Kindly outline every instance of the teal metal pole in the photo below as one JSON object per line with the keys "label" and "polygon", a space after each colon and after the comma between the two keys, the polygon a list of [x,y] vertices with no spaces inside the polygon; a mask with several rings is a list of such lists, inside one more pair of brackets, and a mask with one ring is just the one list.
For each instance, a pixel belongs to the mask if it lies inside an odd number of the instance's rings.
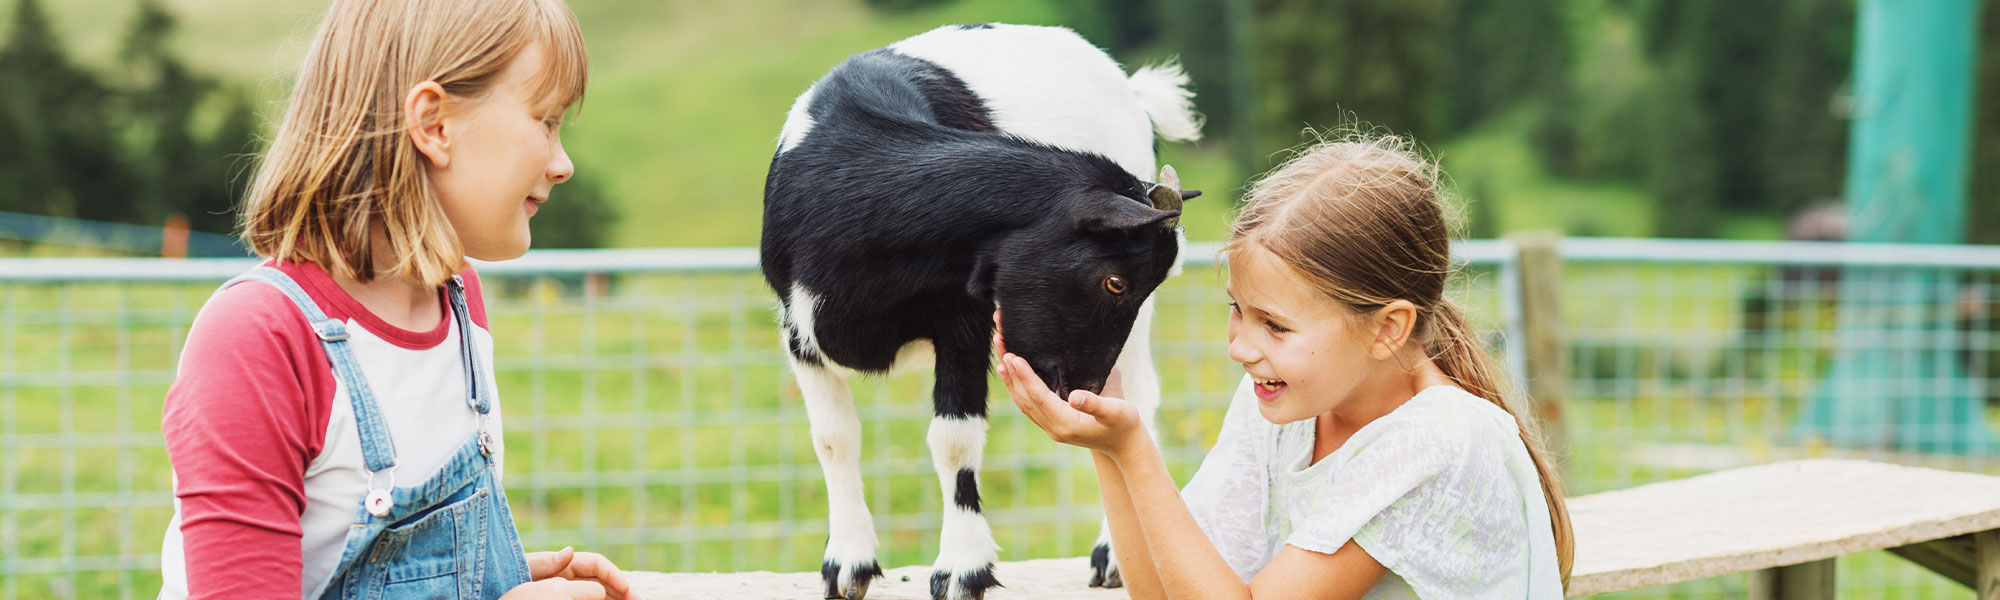
{"label": "teal metal pole", "polygon": [[[1975,0],[1861,0],[1859,7],[1846,196],[1850,217],[1849,240],[1906,243],[1961,243],[1965,236],[1979,5]],[[1834,444],[1933,452],[1992,452],[1996,441],[1985,425],[1981,383],[1965,377],[1957,356],[1965,344],[1954,319],[1960,273],[1935,270],[1855,268],[1845,270],[1840,286],[1839,343],[1831,370],[1803,415],[1801,432]]]}

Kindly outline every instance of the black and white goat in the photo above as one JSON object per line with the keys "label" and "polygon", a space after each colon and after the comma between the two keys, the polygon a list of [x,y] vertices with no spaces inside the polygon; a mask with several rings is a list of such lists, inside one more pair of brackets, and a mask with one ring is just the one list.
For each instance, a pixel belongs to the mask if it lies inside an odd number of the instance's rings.
{"label": "black and white goat", "polygon": [[[860,599],[879,573],[877,541],[859,472],[861,429],[846,380],[853,375],[928,364],[935,370],[934,417],[926,438],[945,498],[949,499],[930,585],[934,599],[978,599],[992,586],[997,547],[981,510],[977,476],[984,444],[993,313],[999,305],[1009,351],[1022,355],[1057,391],[1101,390],[1115,362],[1127,397],[1139,405],[1150,428],[1160,391],[1148,346],[1152,290],[1180,267],[1179,182],[1145,182],[1155,170],[1155,137],[1187,141],[1200,136],[1185,78],[1177,66],[1147,67],[1128,77],[1110,57],[1067,29],[1004,25],[948,26],[849,58],[796,99],[780,135],[766,185],[761,261],[767,279],[779,297],[783,335],[805,403],[829,495],[829,535],[822,571],[829,598]],[[1092,585],[1118,583],[1106,535],[1093,551]]]}

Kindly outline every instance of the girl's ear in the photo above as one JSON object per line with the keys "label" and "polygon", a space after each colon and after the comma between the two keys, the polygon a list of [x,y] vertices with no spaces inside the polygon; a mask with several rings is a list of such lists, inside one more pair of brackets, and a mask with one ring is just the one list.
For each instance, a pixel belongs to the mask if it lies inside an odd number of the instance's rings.
{"label": "girl's ear", "polygon": [[1369,346],[1369,356],[1378,360],[1386,360],[1394,356],[1409,340],[1413,333],[1417,315],[1417,310],[1413,303],[1405,300],[1395,300],[1376,310],[1373,320],[1375,324],[1376,333],[1374,341]]}
{"label": "girl's ear", "polygon": [[416,149],[437,168],[446,168],[449,163],[450,140],[445,127],[445,114],[448,97],[442,86],[433,81],[424,81],[412,87],[406,96],[403,106],[404,125],[407,133]]}

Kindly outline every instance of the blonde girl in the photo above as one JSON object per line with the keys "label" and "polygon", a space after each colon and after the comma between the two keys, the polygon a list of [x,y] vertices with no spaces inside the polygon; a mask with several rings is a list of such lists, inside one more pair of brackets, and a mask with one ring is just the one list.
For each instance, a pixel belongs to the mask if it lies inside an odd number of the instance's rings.
{"label": "blonde girl", "polygon": [[1066,399],[1055,396],[1019,356],[1004,354],[1000,372],[1017,406],[1057,441],[1092,449],[1121,575],[1135,598],[1561,598],[1571,563],[1572,544],[1562,496],[1529,421],[1522,419],[1498,368],[1444,292],[1450,269],[1447,219],[1435,169],[1392,138],[1355,137],[1311,146],[1252,186],[1228,241],[1229,354],[1247,373],[1230,405],[1216,444],[1184,490],[1178,490],[1134,409],[1109,388],[1102,397],[1079,389]]}
{"label": "blonde girl", "polygon": [[284,116],[241,210],[242,236],[266,262],[220,288],[196,316],[165,404],[163,430],[174,472],[175,512],[162,546],[163,598],[630,598],[629,586],[617,567],[600,555],[573,551],[524,553],[500,484],[504,450],[489,331],[478,278],[465,259],[502,260],[518,257],[530,246],[529,219],[574,169],[558,137],[561,118],[583,95],[588,67],[577,22],[560,0],[335,0],[309,49]]}

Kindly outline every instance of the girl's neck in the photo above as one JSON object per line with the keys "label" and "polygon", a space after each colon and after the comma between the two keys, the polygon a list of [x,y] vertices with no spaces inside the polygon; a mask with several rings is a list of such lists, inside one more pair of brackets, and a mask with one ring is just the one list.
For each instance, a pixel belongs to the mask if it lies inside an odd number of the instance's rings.
{"label": "girl's neck", "polygon": [[[343,274],[333,274],[332,278],[339,287],[368,311],[392,326],[411,331],[429,331],[438,326],[444,317],[444,311],[435,286],[428,285],[408,273],[388,273],[378,270],[374,279],[364,282]],[[371,230],[372,246],[375,250],[374,265],[393,264],[393,259],[386,250],[389,246],[384,232],[377,226]]]}
{"label": "girl's neck", "polygon": [[1384,373],[1380,380],[1363,384],[1362,395],[1315,418],[1316,435],[1313,451],[1313,461],[1317,462],[1341,447],[1352,434],[1373,421],[1389,414],[1427,388],[1442,385],[1453,385],[1451,380],[1427,355],[1417,354],[1414,358],[1417,362],[1413,370]]}
{"label": "girl's neck", "polygon": [[443,318],[443,310],[435,287],[426,285],[412,277],[397,275],[379,275],[371,281],[363,282],[347,276],[335,274],[332,278],[338,286],[367,310],[391,326],[411,331],[429,331],[437,327]]}

